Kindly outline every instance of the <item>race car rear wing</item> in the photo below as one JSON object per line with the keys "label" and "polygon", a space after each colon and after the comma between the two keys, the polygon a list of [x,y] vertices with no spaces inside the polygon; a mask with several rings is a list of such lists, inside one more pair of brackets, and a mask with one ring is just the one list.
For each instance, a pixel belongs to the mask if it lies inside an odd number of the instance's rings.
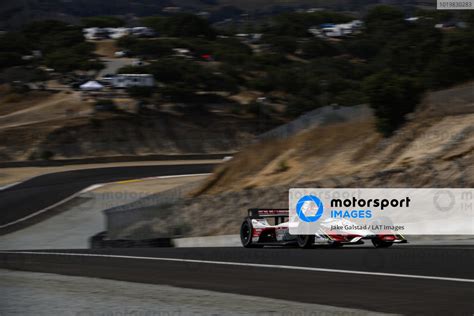
{"label": "race car rear wing", "polygon": [[287,209],[274,209],[254,208],[250,208],[252,209],[248,209],[248,217],[254,219],[268,217],[279,218],[284,217],[288,217],[289,215],[289,210]]}

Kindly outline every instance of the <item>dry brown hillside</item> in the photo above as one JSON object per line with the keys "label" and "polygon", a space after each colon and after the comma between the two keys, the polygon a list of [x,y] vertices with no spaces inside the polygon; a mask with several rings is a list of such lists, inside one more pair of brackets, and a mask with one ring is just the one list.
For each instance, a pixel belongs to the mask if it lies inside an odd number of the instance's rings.
{"label": "dry brown hillside", "polygon": [[124,97],[115,99],[118,111],[94,111],[94,99],[78,91],[31,91],[23,94],[17,93],[5,85],[0,85],[0,161],[77,158],[130,155],[198,153],[213,153],[232,152],[251,142],[258,133],[274,126],[278,121],[267,120],[264,127],[255,117],[232,114],[230,109],[216,111],[212,104],[183,106],[167,104],[157,109],[148,109],[138,112],[137,101]]}
{"label": "dry brown hillside", "polygon": [[288,188],[294,187],[474,187],[474,88],[471,84],[428,94],[416,113],[412,114],[409,121],[392,137],[384,139],[373,129],[373,120],[336,124],[305,131],[290,138],[255,144],[242,151],[230,161],[220,166],[211,178],[189,197],[158,212],[154,209],[134,210],[134,214],[154,214],[132,220],[129,227],[117,233],[116,237],[147,238],[159,235],[169,235],[178,230],[181,235],[192,236],[235,234],[248,207],[288,207]]}
{"label": "dry brown hillside", "polygon": [[[465,169],[446,174],[447,179],[458,176],[474,165],[474,85],[471,83],[460,87],[428,94],[420,106],[418,111],[412,114],[409,122],[392,137],[387,139],[382,138],[374,129],[373,118],[360,122],[341,123],[313,129],[284,140],[279,140],[256,144],[239,154],[231,161],[220,167],[204,189],[202,193],[214,193],[280,184],[299,183],[337,177],[367,176],[378,172],[405,173],[423,166],[431,165],[442,172],[443,168],[453,167],[462,162],[466,162]],[[424,185],[422,178],[430,175],[418,174],[413,184]]]}
{"label": "dry brown hillside", "polygon": [[198,153],[214,153],[234,151],[243,145],[250,142],[257,132],[256,125],[252,120],[241,120],[235,118],[208,114],[201,118],[199,114],[178,116],[171,114],[163,113],[151,116],[143,116],[126,113],[94,113],[93,115],[73,117],[66,119],[58,119],[3,129],[0,128],[0,160],[20,160],[43,159],[47,158],[46,154],[53,155],[53,159],[68,158],[75,158],[128,155]]}

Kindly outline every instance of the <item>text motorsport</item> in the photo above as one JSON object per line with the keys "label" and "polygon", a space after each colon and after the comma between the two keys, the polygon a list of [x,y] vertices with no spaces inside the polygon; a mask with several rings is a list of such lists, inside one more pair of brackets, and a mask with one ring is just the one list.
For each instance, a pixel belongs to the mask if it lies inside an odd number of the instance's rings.
{"label": "text motorsport", "polygon": [[290,234],[345,234],[349,235],[358,233],[371,234],[384,234],[395,232],[406,234],[427,234],[431,235],[444,234],[474,234],[474,228],[472,224],[474,220],[473,212],[474,189],[413,189],[409,188],[403,189],[311,189],[306,188],[302,189],[290,189],[289,196],[290,214]]}
{"label": "text motorsport", "polygon": [[[357,199],[355,196],[351,199],[331,199],[330,205],[332,209],[331,212],[331,218],[372,218],[372,208],[376,209],[380,209],[382,211],[388,207],[405,207],[409,208],[411,199],[408,197],[399,200],[395,199],[387,200],[389,199]],[[367,209],[355,209],[358,208],[363,208],[367,206]],[[346,209],[333,209],[334,208],[344,208]]]}

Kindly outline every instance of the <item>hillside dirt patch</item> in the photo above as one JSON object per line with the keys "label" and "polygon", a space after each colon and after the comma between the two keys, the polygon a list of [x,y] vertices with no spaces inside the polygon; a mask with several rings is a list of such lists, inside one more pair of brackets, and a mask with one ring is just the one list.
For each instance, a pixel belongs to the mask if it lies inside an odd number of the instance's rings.
{"label": "hillside dirt patch", "polygon": [[4,115],[0,116],[0,129],[5,129],[10,128],[43,122],[52,121],[60,119],[65,120],[71,117],[90,113],[92,109],[90,102],[85,102],[81,97],[80,92],[60,92],[56,93],[44,92],[30,92],[20,98],[17,102],[11,103],[1,103],[0,108],[4,106],[11,111]]}
{"label": "hillside dirt patch", "polygon": [[96,46],[96,48],[95,53],[101,57],[114,58],[115,56],[114,54],[118,49],[116,45],[116,41],[114,40],[101,40],[99,41],[92,41]]}
{"label": "hillside dirt patch", "polygon": [[7,115],[20,111],[28,109],[53,97],[54,93],[47,91],[31,91],[26,93],[22,93],[14,92],[12,89],[5,85],[1,85],[0,88],[0,97],[2,101],[0,103],[0,118]]}

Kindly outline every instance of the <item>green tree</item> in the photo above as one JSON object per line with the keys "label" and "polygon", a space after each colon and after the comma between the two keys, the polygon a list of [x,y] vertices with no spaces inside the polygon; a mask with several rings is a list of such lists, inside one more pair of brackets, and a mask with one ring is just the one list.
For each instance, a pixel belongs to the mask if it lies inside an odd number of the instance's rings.
{"label": "green tree", "polygon": [[419,84],[414,79],[397,75],[388,71],[384,71],[373,75],[367,78],[364,82],[364,89],[370,105],[373,109],[377,119],[376,124],[377,129],[385,136],[390,136],[399,126],[405,122],[405,116],[414,110],[420,99],[421,91]]}
{"label": "green tree", "polygon": [[126,45],[126,49],[128,49],[132,55],[153,58],[167,56],[173,53],[172,46],[168,42],[160,40],[128,40],[128,38],[118,44],[123,47]]}
{"label": "green tree", "polygon": [[434,28],[432,24],[427,24],[420,22],[406,28],[404,32],[398,34],[394,34],[382,49],[375,61],[384,69],[388,68],[397,73],[407,75],[418,76],[427,66],[433,57],[439,54],[442,41],[442,35],[438,29]]}
{"label": "green tree", "polygon": [[150,73],[150,70],[148,66],[133,66],[129,65],[119,68],[117,71],[117,73],[122,74],[143,74]]}
{"label": "green tree", "polygon": [[370,33],[375,33],[381,30],[385,32],[396,30],[405,27],[404,14],[401,10],[395,7],[391,6],[384,5],[380,5],[373,8],[369,11],[365,18],[365,22],[366,30]]}
{"label": "green tree", "polygon": [[341,46],[345,49],[346,52],[353,56],[364,59],[369,59],[375,57],[378,53],[381,47],[376,43],[369,38],[366,34],[360,36],[348,39],[343,42]]}
{"label": "green tree", "polygon": [[97,70],[103,67],[101,63],[95,59],[94,53],[95,45],[85,41],[81,28],[77,26],[73,26],[63,22],[54,20],[47,20],[34,22],[29,24],[22,30],[21,34],[31,45],[30,49],[37,49],[41,50],[44,56],[44,63],[48,66],[60,72],[69,72],[75,70]]}
{"label": "green tree", "polygon": [[312,39],[304,44],[302,47],[302,53],[304,57],[309,58],[314,58],[337,55],[338,51],[337,48],[326,40],[318,39]]}
{"label": "green tree", "polygon": [[290,36],[267,36],[262,40],[266,43],[270,44],[275,52],[280,53],[287,53],[292,54],[297,50],[298,46],[298,44],[295,38]]}
{"label": "green tree", "polygon": [[154,89],[153,87],[149,87],[133,86],[134,87],[130,87],[127,89],[127,93],[133,98],[147,98],[152,96],[154,91]]}
{"label": "green tree", "polygon": [[312,26],[318,25],[322,23],[341,23],[349,21],[354,18],[353,17],[339,13],[331,12],[301,13],[290,12],[292,13],[285,13],[275,16],[272,20],[272,24],[267,32],[275,35],[297,37],[309,37],[308,29]]}
{"label": "green tree", "polygon": [[183,13],[167,17],[149,17],[142,19],[143,24],[154,29],[159,34],[174,37],[194,37],[203,36],[209,38],[215,38],[216,33],[207,21],[193,14]]}
{"label": "green tree", "polygon": [[24,62],[21,57],[22,57],[20,54],[12,52],[0,52],[0,69],[5,68],[16,66],[24,64]]}
{"label": "green tree", "polygon": [[34,47],[32,43],[25,37],[23,33],[17,32],[10,32],[0,35],[0,52],[20,54],[28,54]]}
{"label": "green tree", "polygon": [[117,17],[111,16],[93,16],[95,17],[90,17],[82,18],[81,20],[81,24],[85,27],[99,27],[103,28],[108,27],[122,27],[125,25],[125,21]]}
{"label": "green tree", "polygon": [[100,99],[96,101],[94,105],[94,109],[97,111],[113,111],[118,110],[114,101],[110,99]]}
{"label": "green tree", "polygon": [[301,115],[307,112],[315,109],[321,106],[317,98],[311,99],[299,97],[291,97],[288,103],[286,110],[286,115],[293,118]]}
{"label": "green tree", "polygon": [[63,22],[54,20],[46,20],[30,23],[24,28],[23,33],[28,40],[32,43],[35,49],[39,49],[45,52],[52,52],[58,49],[64,49],[72,47],[85,41],[81,27],[73,26]]}
{"label": "green tree", "polygon": [[400,34],[406,30],[408,23],[404,19],[404,13],[400,9],[390,6],[381,5],[383,6],[377,6],[370,10],[365,18],[365,31],[370,40],[374,42],[377,45],[382,45],[387,42],[387,40],[398,34]]}
{"label": "green tree", "polygon": [[427,87],[434,88],[439,88],[474,79],[474,33],[473,29],[468,29],[464,30],[458,30],[445,35],[440,53],[435,56],[425,70],[423,78],[426,80]]}
{"label": "green tree", "polygon": [[145,26],[152,28],[156,32],[160,35],[162,35],[166,34],[167,30],[167,28],[166,30],[168,18],[167,17],[157,16],[152,16],[148,17],[145,17],[141,19],[141,23]]}

